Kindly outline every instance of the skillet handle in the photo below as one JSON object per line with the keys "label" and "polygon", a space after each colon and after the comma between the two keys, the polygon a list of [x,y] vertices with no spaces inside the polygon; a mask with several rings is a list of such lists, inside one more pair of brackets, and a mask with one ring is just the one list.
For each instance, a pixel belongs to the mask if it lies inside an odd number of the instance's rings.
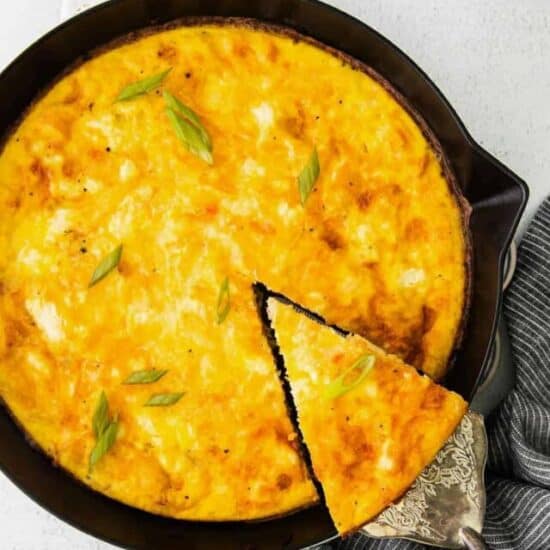
{"label": "skillet handle", "polygon": [[489,246],[502,259],[510,246],[519,221],[528,200],[529,190],[525,182],[481,147],[475,147],[473,154],[469,177],[470,184],[466,190],[466,195],[473,208],[471,223],[471,231],[480,233]]}
{"label": "skillet handle", "polygon": [[470,527],[464,527],[460,529],[460,538],[464,545],[467,550],[489,550],[482,536]]}
{"label": "skillet handle", "polygon": [[470,408],[486,417],[492,412],[513,388],[515,383],[515,371],[512,358],[512,353],[507,330],[506,323],[502,314],[500,314],[496,335],[493,346],[493,353],[492,364],[488,365],[488,372],[485,378],[476,392],[471,402]]}
{"label": "skillet handle", "polygon": [[[500,313],[497,330],[492,349],[492,355],[487,374],[472,400],[471,409],[486,416],[491,413],[512,389],[515,382],[515,370],[513,365],[511,348],[504,316]],[[515,271],[517,256],[517,246],[513,241],[505,260],[505,266],[502,289],[504,292],[508,287]]]}

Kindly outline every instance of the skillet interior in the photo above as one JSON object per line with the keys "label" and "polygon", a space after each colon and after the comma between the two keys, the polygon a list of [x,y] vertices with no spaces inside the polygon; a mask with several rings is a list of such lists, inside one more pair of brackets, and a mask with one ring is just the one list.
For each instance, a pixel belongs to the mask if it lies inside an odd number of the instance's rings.
{"label": "skillet interior", "polygon": [[[65,67],[90,50],[120,35],[139,28],[186,15],[223,15],[252,16],[287,25],[347,52],[371,66],[391,81],[427,121],[441,142],[455,172],[460,186],[473,206],[471,225],[476,258],[484,261],[474,261],[474,286],[471,319],[454,371],[449,375],[448,385],[469,397],[474,390],[491,340],[500,299],[501,259],[526,199],[524,184],[478,149],[465,133],[453,113],[432,85],[409,60],[373,31],[333,9],[312,2],[260,2],[252,6],[245,2],[202,2],[200,8],[193,2],[150,2],[134,0],[119,0],[91,11],[62,26],[31,48],[9,67],[0,78],[3,100],[0,104],[0,120],[4,129],[11,126],[39,89],[43,88]],[[163,519],[129,508],[87,490],[50,465],[45,457],[31,451],[9,418],[2,414],[0,421],[4,444],[0,456],[0,464],[14,480],[44,505],[65,519],[101,537],[132,547],[156,546],[160,548],[178,545],[202,547],[219,547],[229,535],[237,548],[247,544],[279,547],[284,544],[300,546],[314,543],[333,535],[334,531],[326,513],[319,507],[289,517],[258,524],[194,524]]]}

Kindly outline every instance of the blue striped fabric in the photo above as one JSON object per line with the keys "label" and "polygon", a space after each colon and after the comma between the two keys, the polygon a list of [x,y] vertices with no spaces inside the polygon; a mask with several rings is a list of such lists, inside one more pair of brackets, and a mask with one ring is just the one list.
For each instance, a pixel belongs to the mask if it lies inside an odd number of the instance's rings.
{"label": "blue striped fabric", "polygon": [[[483,534],[489,547],[500,550],[550,550],[550,197],[539,209],[519,248],[517,272],[505,298],[504,311],[508,324],[517,376],[515,388],[487,421],[489,440],[489,460],[486,474],[487,488],[487,508]],[[324,547],[342,550],[416,550],[428,547],[402,540],[374,540],[360,533]]]}

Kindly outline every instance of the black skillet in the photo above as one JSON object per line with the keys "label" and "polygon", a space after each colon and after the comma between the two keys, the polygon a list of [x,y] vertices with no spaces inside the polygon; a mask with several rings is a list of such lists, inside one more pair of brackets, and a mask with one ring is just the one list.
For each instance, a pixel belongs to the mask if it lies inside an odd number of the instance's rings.
{"label": "black skillet", "polygon": [[[428,77],[402,52],[374,30],[348,15],[314,0],[114,0],[81,14],[58,27],[26,50],[0,76],[0,128],[7,132],[37,93],[68,66],[97,47],[127,33],[187,16],[227,16],[250,17],[292,28],[363,61],[390,82],[427,123],[441,144],[461,189],[473,208],[470,222],[473,244],[473,289],[470,316],[454,367],[445,384],[470,399],[474,395],[486,368],[500,313],[504,257],[528,197],[527,185],[474,142],[449,104]],[[51,464],[47,457],[32,448],[3,408],[0,412],[0,467],[8,477],[37,502],[62,519],[97,537],[125,547],[157,549],[174,548],[262,548],[303,547],[333,538],[337,535],[326,511],[321,505],[285,517],[254,523],[206,523],[170,520],[130,508],[88,489]]]}

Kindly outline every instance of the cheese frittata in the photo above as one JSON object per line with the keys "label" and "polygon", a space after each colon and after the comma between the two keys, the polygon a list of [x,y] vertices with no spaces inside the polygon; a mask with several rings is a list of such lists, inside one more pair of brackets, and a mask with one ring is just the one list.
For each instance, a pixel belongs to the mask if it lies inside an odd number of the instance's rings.
{"label": "cheese frittata", "polygon": [[[0,394],[26,431],[58,464],[95,489],[142,509],[179,518],[246,519],[274,516],[318,501],[300,454],[258,314],[250,285],[257,280],[322,314],[328,321],[357,331],[436,376],[443,374],[454,345],[464,311],[466,249],[461,211],[438,157],[415,121],[387,90],[364,71],[309,41],[241,24],[201,25],[154,32],[104,51],[65,75],[34,104],[8,139],[0,156]],[[305,171],[308,196],[304,202],[297,180],[315,149],[320,169]],[[128,384],[128,379],[145,373],[146,383]]]}
{"label": "cheese frittata", "polygon": [[304,442],[308,449],[314,472],[322,487],[328,509],[340,534],[346,534],[365,524],[401,495],[432,460],[456,428],[468,407],[460,396],[443,388],[401,361],[398,357],[388,354],[361,337],[354,335],[344,337],[291,307],[270,297],[268,310],[277,343],[284,361],[286,374],[292,393]]}

